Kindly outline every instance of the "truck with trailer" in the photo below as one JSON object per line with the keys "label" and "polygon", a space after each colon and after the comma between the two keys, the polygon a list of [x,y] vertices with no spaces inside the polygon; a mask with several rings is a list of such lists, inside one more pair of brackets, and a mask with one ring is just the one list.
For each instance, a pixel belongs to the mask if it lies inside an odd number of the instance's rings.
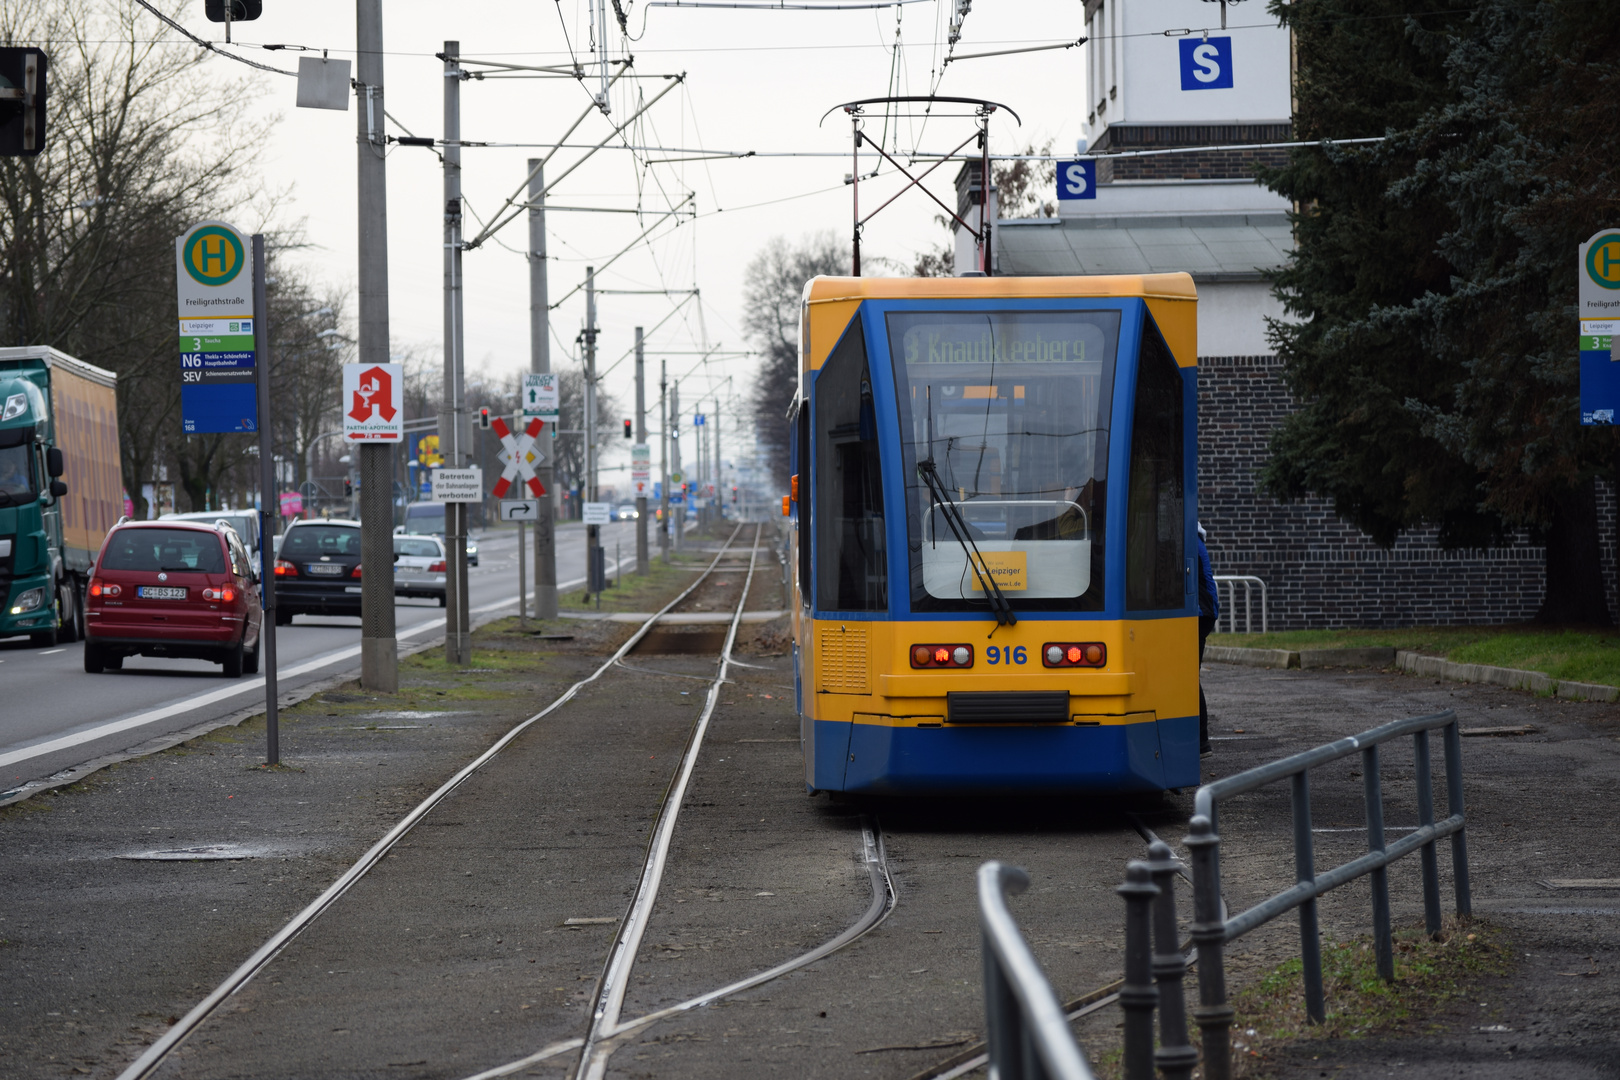
{"label": "truck with trailer", "polygon": [[0,348],[0,602],[0,638],[27,634],[34,645],[44,647],[78,640],[83,636],[85,598],[90,572],[107,533],[123,514],[123,490],[116,406],[116,375],[46,346]]}

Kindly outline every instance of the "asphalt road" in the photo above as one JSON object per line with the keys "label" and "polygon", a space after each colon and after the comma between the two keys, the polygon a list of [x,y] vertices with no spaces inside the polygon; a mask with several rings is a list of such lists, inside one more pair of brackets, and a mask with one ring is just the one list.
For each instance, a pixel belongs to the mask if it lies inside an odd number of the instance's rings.
{"label": "asphalt road", "polygon": [[[219,665],[196,660],[128,657],[122,671],[90,676],[83,670],[83,643],[43,650],[32,647],[26,637],[0,639],[0,798],[33,781],[175,732],[184,731],[263,703],[263,676],[224,680]],[[277,633],[279,688],[283,693],[359,669],[360,619],[301,615]],[[478,535],[480,565],[469,570],[470,605],[475,622],[516,612],[517,543],[515,529]],[[396,604],[397,637],[402,647],[442,637],[445,615],[434,600],[401,597]],[[561,586],[579,588],[585,577],[584,525],[569,522],[558,528],[557,571]],[[618,521],[602,530],[611,575],[617,544],[626,559],[634,559],[635,523]]]}

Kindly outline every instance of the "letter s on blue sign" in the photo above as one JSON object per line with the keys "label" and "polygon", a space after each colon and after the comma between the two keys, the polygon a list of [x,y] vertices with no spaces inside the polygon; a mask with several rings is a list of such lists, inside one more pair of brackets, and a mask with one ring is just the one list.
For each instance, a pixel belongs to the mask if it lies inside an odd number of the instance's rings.
{"label": "letter s on blue sign", "polygon": [[1205,38],[1189,36],[1179,39],[1181,90],[1229,89],[1233,87],[1232,39],[1228,37],[1215,37]]}
{"label": "letter s on blue sign", "polygon": [[1057,193],[1059,200],[1096,199],[1095,169],[1097,164],[1093,159],[1060,163],[1058,167],[1058,176]]}

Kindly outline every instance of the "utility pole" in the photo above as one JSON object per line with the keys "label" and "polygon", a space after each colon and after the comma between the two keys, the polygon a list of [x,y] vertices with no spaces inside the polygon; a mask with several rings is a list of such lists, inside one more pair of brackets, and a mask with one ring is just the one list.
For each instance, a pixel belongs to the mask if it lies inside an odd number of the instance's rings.
{"label": "utility pole", "polygon": [[723,463],[721,452],[721,400],[717,393],[713,421],[715,494],[718,518],[724,518],[725,502]]}
{"label": "utility pole", "polygon": [[[364,104],[358,111],[358,361],[362,364],[381,364],[390,361],[385,151],[384,131],[382,0],[357,0],[356,92]],[[360,464],[360,519],[362,523],[362,602],[361,683],[365,689],[394,694],[399,688],[392,544],[392,447],[378,443],[362,443],[358,448]]]}
{"label": "utility pole", "polygon": [[[681,451],[680,438],[681,432],[679,398],[679,385],[678,381],[672,386],[668,421],[670,430],[672,462],[671,476],[682,476],[684,491],[684,477],[681,472]],[[683,495],[680,504],[675,506],[673,523],[674,531],[673,546],[676,551],[684,550],[684,519],[687,500]]]}
{"label": "utility pole", "polygon": [[[450,468],[465,468],[470,462],[470,431],[464,431],[464,405],[461,175],[459,117],[459,91],[462,78],[457,40],[444,42],[444,74],[444,382],[439,425],[441,449]],[[448,663],[464,667],[471,661],[466,543],[467,539],[467,503],[445,503],[445,520],[448,563],[445,649]]]}
{"label": "utility pole", "polygon": [[[583,433],[585,460],[585,481],[584,502],[598,502],[596,451],[596,305],[593,267],[586,268],[585,387],[585,403]],[[605,566],[600,568],[599,525],[587,525],[587,591],[599,597],[605,586]]]}
{"label": "utility pole", "polygon": [[[647,441],[645,394],[644,336],[643,328],[638,326],[635,330],[635,373],[636,445],[645,446]],[[649,572],[650,566],[648,530],[648,499],[644,489],[638,491],[636,501],[637,516],[636,534],[637,574],[644,576]]]}
{"label": "utility pole", "polygon": [[[544,200],[545,190],[540,159],[529,159],[529,222],[531,373],[549,374],[549,310]],[[555,424],[543,428],[543,437],[537,440],[545,458],[535,471],[546,494],[541,497],[535,528],[535,612],[538,619],[557,618],[558,607],[555,547],[555,504],[553,459],[555,455]]]}
{"label": "utility pole", "polygon": [[670,538],[669,533],[670,508],[669,499],[670,475],[668,456],[669,431],[667,401],[667,360],[661,360],[659,409],[660,421],[660,489],[659,546],[661,555],[665,562],[669,561]]}

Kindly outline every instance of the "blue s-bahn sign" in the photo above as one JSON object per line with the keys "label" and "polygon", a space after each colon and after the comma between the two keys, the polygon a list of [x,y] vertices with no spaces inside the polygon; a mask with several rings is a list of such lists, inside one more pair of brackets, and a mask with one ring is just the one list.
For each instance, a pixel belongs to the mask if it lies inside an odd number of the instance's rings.
{"label": "blue s-bahn sign", "polygon": [[1057,196],[1059,200],[1096,199],[1096,160],[1077,160],[1059,163],[1057,169]]}
{"label": "blue s-bahn sign", "polygon": [[1228,37],[1186,37],[1179,40],[1181,89],[1185,91],[1233,88],[1232,38]]}

